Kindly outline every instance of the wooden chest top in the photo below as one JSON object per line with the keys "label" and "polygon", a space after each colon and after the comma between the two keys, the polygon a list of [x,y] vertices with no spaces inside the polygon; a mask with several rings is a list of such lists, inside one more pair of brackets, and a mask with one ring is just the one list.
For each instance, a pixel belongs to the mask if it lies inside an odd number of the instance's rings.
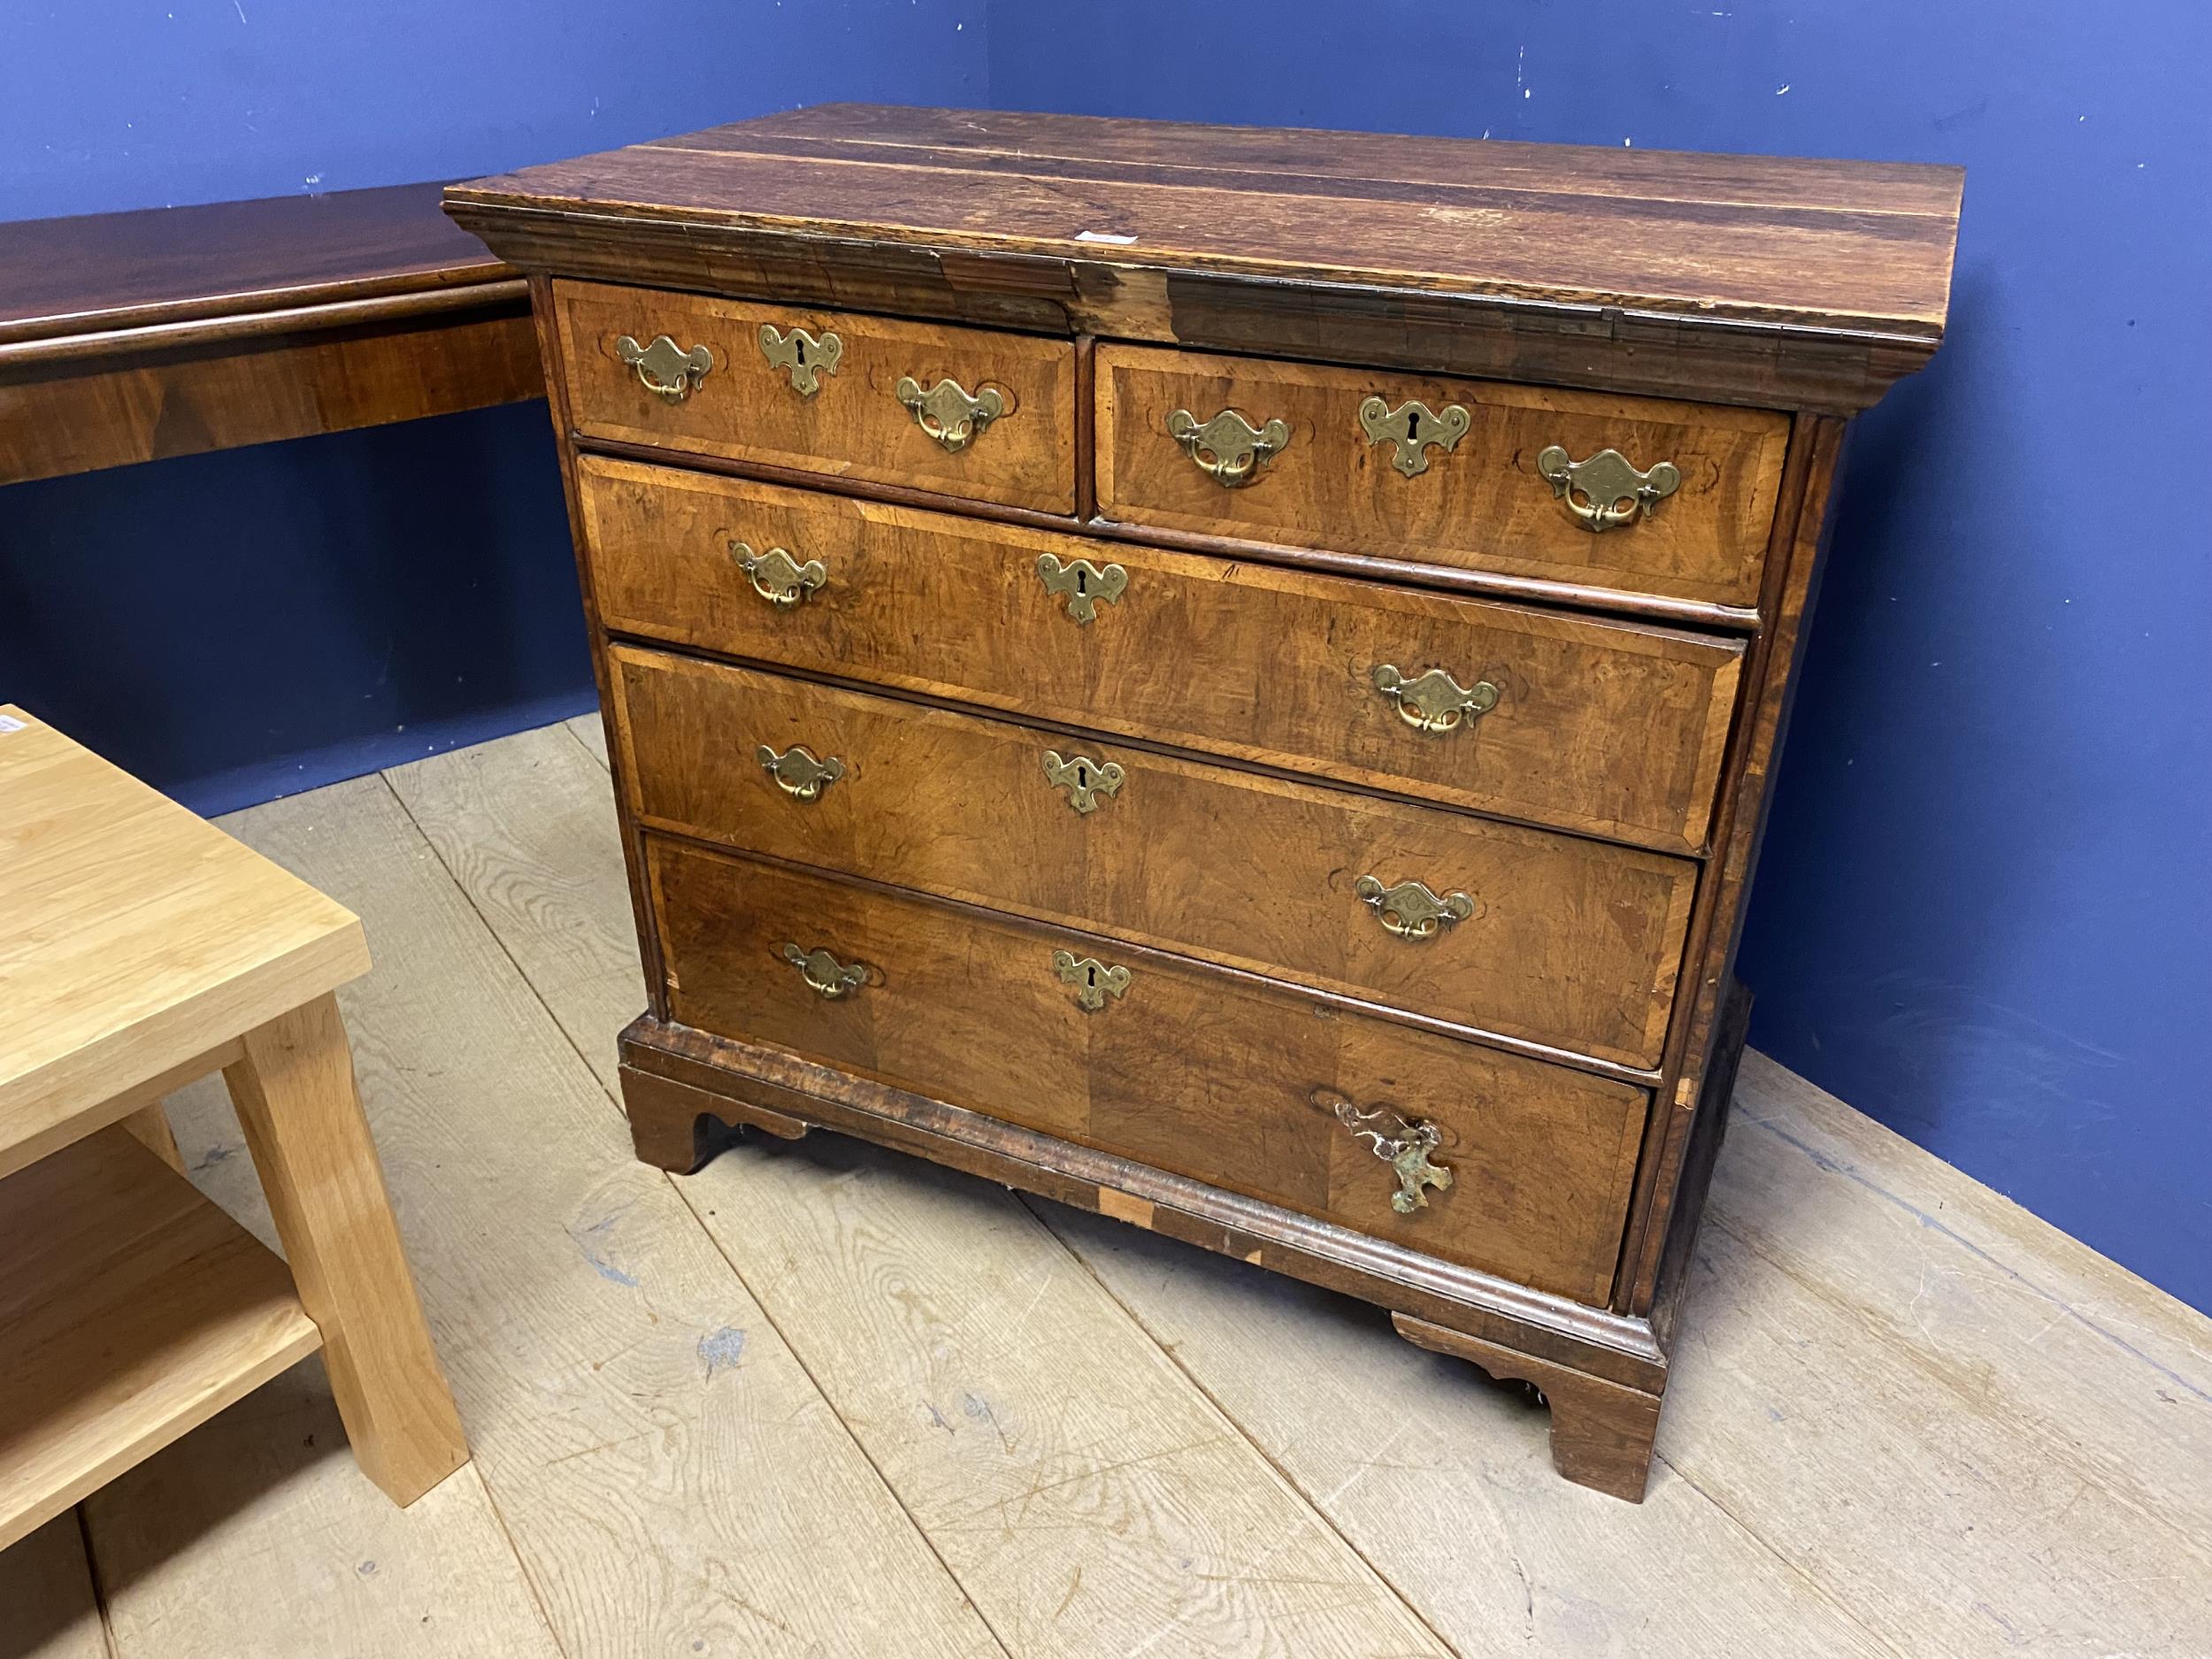
{"label": "wooden chest top", "polygon": [[[1684,324],[1703,329],[1701,395],[1777,405],[1860,407],[1932,352],[1944,328],[1963,173],[1945,165],[1786,159],[976,111],[827,104],[484,180],[449,192],[449,210],[473,229],[495,218],[509,257],[590,275],[592,245],[609,245],[608,274],[778,293],[864,307],[895,282],[902,311],[934,288],[937,314],[1055,330],[1379,361],[1371,343],[1317,349],[1320,316],[1344,324],[1415,296],[1444,311],[1476,303],[1509,330],[1667,346]],[[1743,354],[1775,354],[1777,334],[1825,341],[1826,396],[1809,400],[1793,382],[1749,377]],[[1234,331],[1256,302],[1280,319],[1288,282],[1307,289],[1306,340]],[[1684,389],[1689,380],[1568,365],[1540,377],[1633,389]],[[1547,365],[1500,359],[1432,365],[1538,377]],[[659,270],[640,270],[640,247],[656,249]],[[1336,291],[1333,311],[1313,309],[1322,288]]]}

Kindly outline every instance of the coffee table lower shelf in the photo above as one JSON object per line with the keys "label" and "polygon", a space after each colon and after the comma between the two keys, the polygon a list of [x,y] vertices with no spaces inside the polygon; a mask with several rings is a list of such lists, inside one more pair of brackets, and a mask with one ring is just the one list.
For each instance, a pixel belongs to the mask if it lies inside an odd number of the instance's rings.
{"label": "coffee table lower shelf", "polygon": [[0,1549],[12,1543],[321,1346],[320,1332],[303,1310],[286,1264],[196,1190],[190,1183],[118,1125],[76,1142],[0,1180]]}

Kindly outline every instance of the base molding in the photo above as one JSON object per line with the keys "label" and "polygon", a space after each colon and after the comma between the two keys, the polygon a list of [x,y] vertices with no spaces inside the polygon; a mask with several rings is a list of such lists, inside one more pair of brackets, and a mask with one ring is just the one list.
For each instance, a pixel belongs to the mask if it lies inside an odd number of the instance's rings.
{"label": "base molding", "polygon": [[1662,1402],[1662,1394],[1626,1386],[1395,1311],[1391,1319],[1398,1333],[1416,1346],[1471,1363],[1496,1379],[1527,1382],[1542,1395],[1551,1412],[1550,1446],[1555,1470],[1567,1479],[1636,1503],[1644,1498]]}
{"label": "base molding", "polygon": [[1539,1387],[1554,1404],[1554,1458],[1566,1478],[1623,1496],[1640,1495],[1668,1362],[1647,1321],[1555,1296],[1356,1233],[1317,1218],[755,1044],[723,1038],[646,1015],[620,1037],[622,1087],[640,1159],[679,1175],[697,1170],[747,1127],[794,1140],[818,1127],[864,1139],[1356,1296],[1387,1310],[1408,1339]]}
{"label": "base molding", "polygon": [[625,1064],[619,1069],[625,1104],[630,1119],[634,1151],[641,1161],[676,1174],[695,1173],[729,1143],[732,1131],[751,1126],[787,1141],[804,1138],[811,1126],[805,1121]]}

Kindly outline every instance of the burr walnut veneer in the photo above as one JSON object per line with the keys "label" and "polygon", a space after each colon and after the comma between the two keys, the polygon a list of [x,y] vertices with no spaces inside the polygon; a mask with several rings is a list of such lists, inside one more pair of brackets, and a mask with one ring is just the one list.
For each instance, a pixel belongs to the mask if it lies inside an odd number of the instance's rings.
{"label": "burr walnut veneer", "polygon": [[1943,326],[1962,175],[1939,169],[831,105],[453,188],[447,211],[530,276],[566,476],[647,972],[648,1011],[623,1035],[625,1090],[641,1156],[687,1171],[733,1126],[854,1133],[1352,1293],[1388,1309],[1404,1336],[1542,1391],[1563,1472],[1624,1497],[1642,1494],[1685,1269],[1747,1015],[1730,966],[1847,419],[1933,352]]}

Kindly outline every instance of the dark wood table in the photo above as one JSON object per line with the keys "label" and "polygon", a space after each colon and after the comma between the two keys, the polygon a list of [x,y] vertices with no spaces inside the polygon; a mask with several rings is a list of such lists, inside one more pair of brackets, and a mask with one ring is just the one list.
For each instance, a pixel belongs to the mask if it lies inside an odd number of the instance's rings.
{"label": "dark wood table", "polygon": [[436,415],[543,396],[526,281],[442,213],[438,182],[0,225],[0,484]]}

